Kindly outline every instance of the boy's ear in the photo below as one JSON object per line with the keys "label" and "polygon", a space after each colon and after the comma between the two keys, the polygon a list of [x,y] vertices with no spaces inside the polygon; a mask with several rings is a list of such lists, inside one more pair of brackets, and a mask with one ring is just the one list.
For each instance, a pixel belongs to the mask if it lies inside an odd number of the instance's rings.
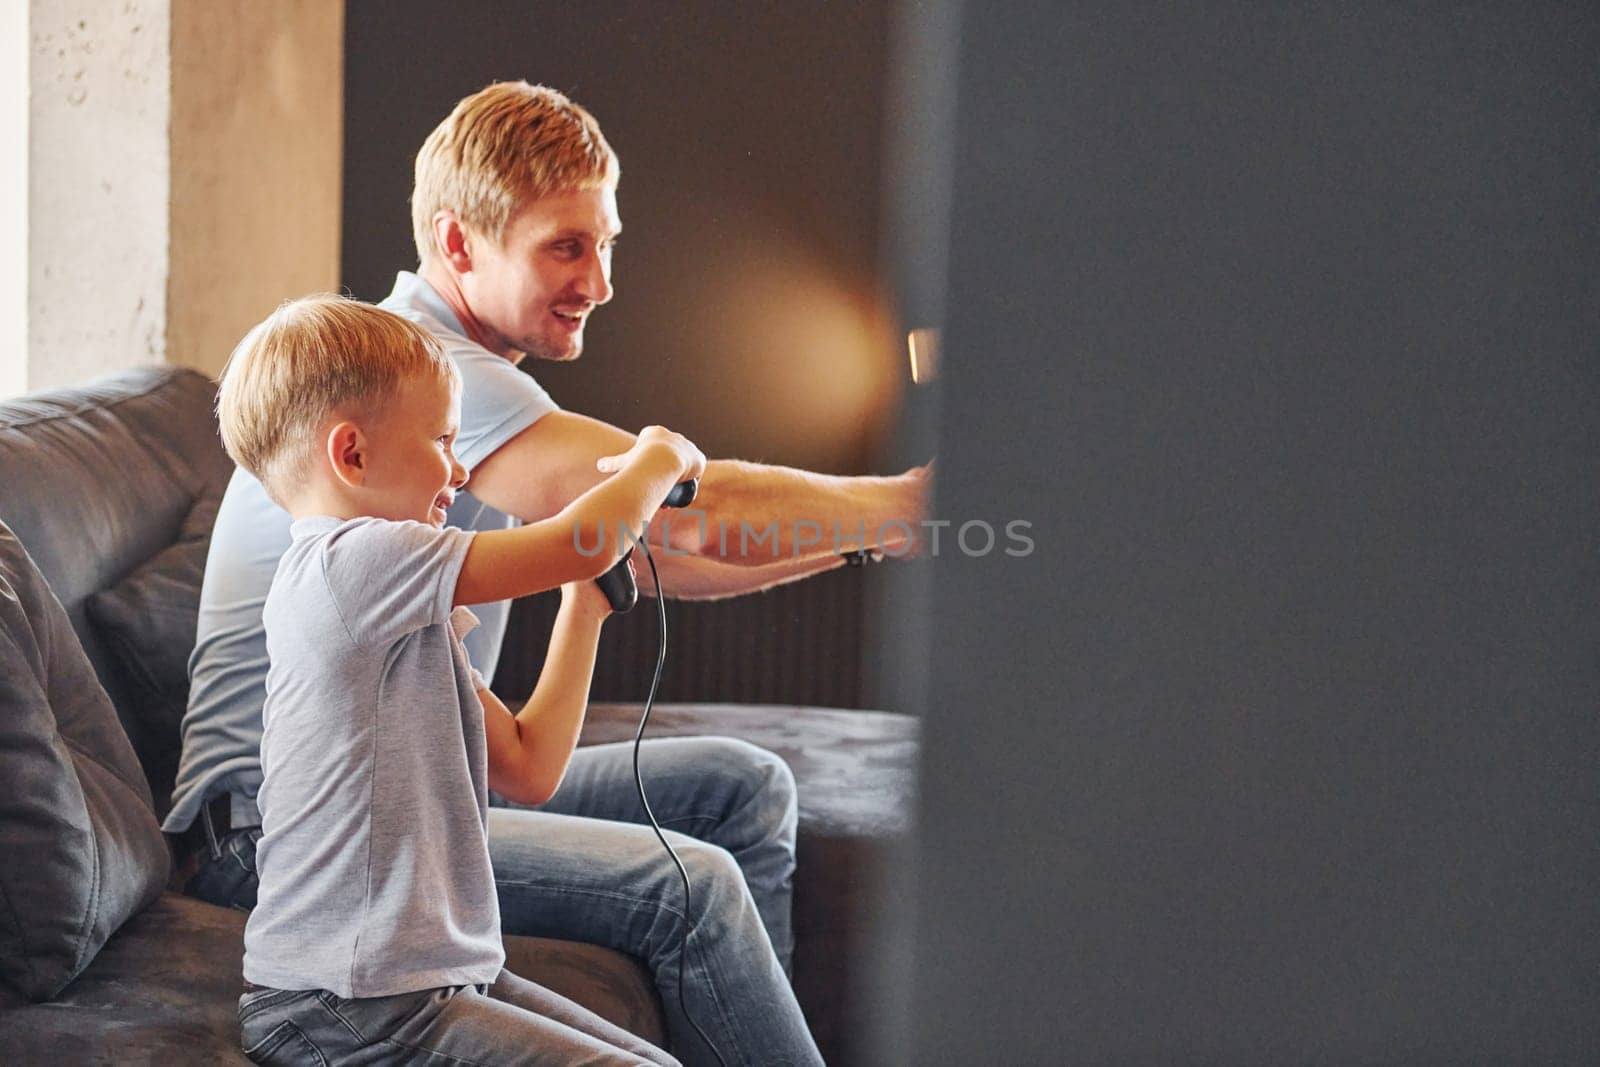
{"label": "boy's ear", "polygon": [[330,468],[342,483],[350,487],[364,486],[368,472],[367,455],[367,444],[364,433],[354,422],[342,421],[330,429],[325,443],[327,460]]}
{"label": "boy's ear", "polygon": [[432,221],[435,243],[441,257],[455,273],[462,274],[469,273],[472,268],[472,240],[465,227],[452,211],[441,210],[435,213]]}

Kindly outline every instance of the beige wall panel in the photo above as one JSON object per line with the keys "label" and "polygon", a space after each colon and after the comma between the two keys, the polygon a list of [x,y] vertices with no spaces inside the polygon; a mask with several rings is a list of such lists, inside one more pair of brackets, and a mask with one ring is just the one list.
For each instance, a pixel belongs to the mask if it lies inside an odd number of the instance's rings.
{"label": "beige wall panel", "polygon": [[168,359],[216,374],[243,333],[283,300],[315,291],[331,291],[338,285],[342,147],[344,6],[341,0],[276,0],[266,3],[237,0],[172,0],[171,267],[168,290]]}

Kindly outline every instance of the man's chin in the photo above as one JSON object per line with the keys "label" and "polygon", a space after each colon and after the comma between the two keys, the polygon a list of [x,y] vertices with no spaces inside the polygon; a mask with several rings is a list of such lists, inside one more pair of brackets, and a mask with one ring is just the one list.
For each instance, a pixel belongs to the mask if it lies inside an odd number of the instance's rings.
{"label": "man's chin", "polygon": [[525,356],[531,356],[538,360],[556,362],[564,362],[576,360],[581,356],[583,347],[581,338],[562,339],[558,344],[528,337],[524,342],[522,351]]}

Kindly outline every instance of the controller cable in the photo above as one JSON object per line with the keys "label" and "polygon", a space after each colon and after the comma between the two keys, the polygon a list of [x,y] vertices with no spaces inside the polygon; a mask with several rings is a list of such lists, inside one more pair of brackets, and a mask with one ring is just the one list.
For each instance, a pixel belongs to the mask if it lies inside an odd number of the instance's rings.
{"label": "controller cable", "polygon": [[[640,747],[664,670],[667,632],[665,604],[656,567],[645,536],[634,542],[644,552],[656,591],[659,640],[657,662],[634,741],[633,770],[638,797],[652,829],[677,869],[684,886],[684,925],[680,943],[679,964],[677,970],[677,992],[681,1012],[721,1065],[727,1067],[726,1061],[709,1037],[687,1010],[683,978],[688,938],[692,932],[691,885],[686,868],[666,837],[648,802],[640,768]],[[636,598],[636,587],[621,594],[601,583],[617,614],[630,610]],[[616,576],[628,575],[623,586],[634,586],[624,555]],[[487,505],[481,502],[468,528],[475,528]],[[682,506],[693,500],[694,488],[689,488]]]}
{"label": "controller cable", "polygon": [[659,637],[657,661],[634,742],[633,769],[639,799],[654,833],[669,855],[679,874],[684,888],[684,916],[677,973],[677,990],[680,1009],[692,1027],[723,1067],[727,1067],[726,1062],[714,1044],[687,1009],[684,991],[684,970],[687,953],[687,944],[694,922],[691,906],[691,884],[685,866],[663,832],[648,802],[640,769],[640,747],[663,673],[666,655],[667,628],[664,596],[653,557],[643,537],[637,542],[649,566],[656,595]]}

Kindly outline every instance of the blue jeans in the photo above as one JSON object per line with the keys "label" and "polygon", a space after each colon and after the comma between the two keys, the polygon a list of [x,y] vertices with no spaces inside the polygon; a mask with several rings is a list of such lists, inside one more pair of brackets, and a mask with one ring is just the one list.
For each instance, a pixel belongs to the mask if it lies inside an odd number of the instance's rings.
{"label": "blue jeans", "polygon": [[244,1053],[255,1063],[296,1067],[303,1065],[354,1063],[432,1063],[488,1066],[581,1064],[670,1067],[678,1062],[634,1035],[611,1024],[569,1000],[503,970],[493,985],[440,988],[377,998],[347,999],[322,990],[253,989],[241,996],[238,1007]]}
{"label": "blue jeans", "polygon": [[640,957],[650,969],[664,1006],[671,1051],[687,1065],[716,1064],[716,1059],[686,1018],[677,993],[681,965],[684,1005],[729,1064],[821,1064],[821,1059],[785,974],[793,944],[790,916],[797,810],[792,772],[778,756],[745,742],[724,738],[668,738],[645,742],[640,765],[650,803],[690,876],[692,929],[685,961],[679,952],[685,913],[682,880],[645,821],[632,778],[631,742],[579,749],[555,798],[536,810],[497,808],[490,812],[489,835],[504,932],[594,942]]}
{"label": "blue jeans", "polygon": [[[678,989],[680,966],[687,1014],[705,1031],[728,1064],[814,1064],[822,1062],[785,975],[793,940],[790,909],[797,813],[793,776],[780,757],[745,742],[724,738],[668,738],[644,742],[640,763],[651,806],[684,863],[691,879],[693,930],[686,959],[679,959],[680,938],[686,916],[680,876],[645,821],[633,783],[631,742],[578,749],[557,795],[538,809],[498,807],[490,812],[489,839],[504,932],[595,943],[644,959],[663,1002],[671,1050],[687,1065],[717,1063],[680,1008]],[[239,879],[240,867],[254,868],[254,838],[240,830],[223,841],[222,857],[200,869],[188,890],[213,902],[247,907],[254,904],[254,878]]]}

